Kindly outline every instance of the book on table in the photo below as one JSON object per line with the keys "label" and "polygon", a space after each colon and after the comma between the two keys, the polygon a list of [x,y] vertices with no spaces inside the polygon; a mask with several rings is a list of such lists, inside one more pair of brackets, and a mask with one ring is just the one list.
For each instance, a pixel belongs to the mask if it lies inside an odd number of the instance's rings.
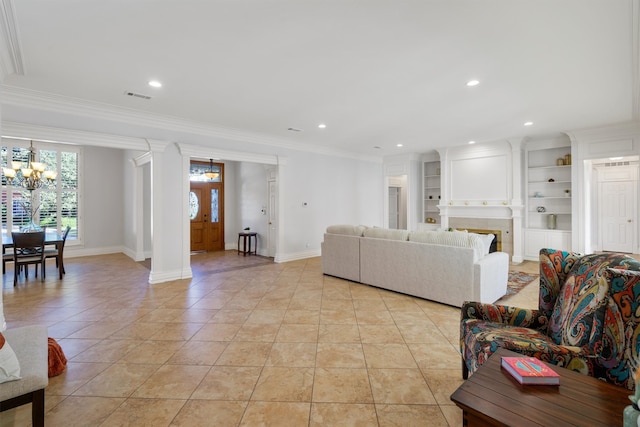
{"label": "book on table", "polygon": [[552,369],[543,362],[533,357],[520,356],[522,357],[502,357],[501,363],[502,367],[514,377],[520,384],[531,385],[559,385],[560,376]]}

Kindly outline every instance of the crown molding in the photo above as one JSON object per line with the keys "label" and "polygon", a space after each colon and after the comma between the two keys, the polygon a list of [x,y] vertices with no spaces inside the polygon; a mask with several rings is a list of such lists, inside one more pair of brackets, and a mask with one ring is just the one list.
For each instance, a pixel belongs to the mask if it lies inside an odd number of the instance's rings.
{"label": "crown molding", "polygon": [[381,157],[312,145],[282,138],[275,138],[252,132],[237,129],[214,126],[169,116],[147,113],[142,111],[93,102],[75,98],[6,85],[0,85],[3,94],[2,104],[12,105],[49,111],[58,113],[88,117],[99,120],[105,120],[170,131],[251,143],[259,145],[339,157],[343,157],[381,163]]}
{"label": "crown molding", "polygon": [[0,0],[0,81],[4,81],[5,77],[11,74],[25,75],[24,66],[22,56],[22,52],[19,40],[13,4],[13,0]]}
{"label": "crown molding", "polygon": [[632,11],[631,15],[632,23],[632,71],[632,116],[634,120],[640,120],[640,0],[631,0],[631,7]]}
{"label": "crown molding", "polygon": [[223,150],[215,148],[197,145],[182,143],[177,143],[178,148],[181,155],[190,157],[213,158],[218,158],[229,161],[249,162],[276,165],[278,164],[278,156],[272,155],[264,155],[252,153],[228,150]]}
{"label": "crown molding", "polygon": [[85,145],[135,150],[145,151],[149,150],[149,145],[146,140],[141,138],[129,137],[76,130],[22,123],[3,121],[1,127],[2,137],[7,137],[22,138],[78,145]]}

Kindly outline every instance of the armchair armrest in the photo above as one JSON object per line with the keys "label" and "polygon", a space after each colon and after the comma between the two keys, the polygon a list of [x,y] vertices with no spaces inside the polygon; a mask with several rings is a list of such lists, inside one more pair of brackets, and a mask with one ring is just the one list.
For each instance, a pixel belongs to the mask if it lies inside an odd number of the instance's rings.
{"label": "armchair armrest", "polygon": [[539,310],[522,308],[496,304],[487,304],[467,301],[463,303],[461,310],[461,320],[472,319],[477,319],[497,323],[509,324],[513,326],[529,328],[538,330],[546,328],[547,320]]}

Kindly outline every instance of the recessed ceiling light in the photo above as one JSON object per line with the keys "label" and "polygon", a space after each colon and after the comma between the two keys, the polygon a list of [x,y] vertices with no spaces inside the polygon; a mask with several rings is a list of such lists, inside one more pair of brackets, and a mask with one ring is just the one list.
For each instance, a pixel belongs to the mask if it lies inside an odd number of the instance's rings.
{"label": "recessed ceiling light", "polygon": [[403,147],[403,144],[399,143],[395,146],[399,147]]}
{"label": "recessed ceiling light", "polygon": [[471,140],[473,141],[469,141],[468,144],[475,144],[475,141]]}
{"label": "recessed ceiling light", "polygon": [[467,86],[472,87],[478,85],[480,82],[477,80],[474,79],[469,81],[466,84]]}
{"label": "recessed ceiling light", "polygon": [[326,127],[326,124],[322,123],[318,125],[318,128],[323,129],[327,128]]}
{"label": "recessed ceiling light", "polygon": [[158,88],[162,87],[162,83],[156,80],[152,80],[148,82],[149,86],[156,88]]}
{"label": "recessed ceiling light", "polygon": [[524,126],[532,126],[533,124],[533,122],[529,121],[528,121],[524,123]]}
{"label": "recessed ceiling light", "polygon": [[622,157],[610,157],[609,159],[613,161],[616,161],[621,160],[624,158]]}
{"label": "recessed ceiling light", "polygon": [[379,146],[375,146],[372,148],[377,149],[381,149],[381,147]]}

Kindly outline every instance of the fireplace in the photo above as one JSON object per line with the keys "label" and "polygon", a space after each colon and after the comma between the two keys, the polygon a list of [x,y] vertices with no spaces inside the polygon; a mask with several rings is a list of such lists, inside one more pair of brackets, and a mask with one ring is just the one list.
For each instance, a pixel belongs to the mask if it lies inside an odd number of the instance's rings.
{"label": "fireplace", "polygon": [[513,257],[513,240],[512,233],[513,223],[511,219],[495,218],[474,218],[450,217],[448,226],[456,229],[463,230],[479,234],[494,234],[496,237],[495,241],[496,251],[506,252]]}
{"label": "fireplace", "polygon": [[491,244],[489,252],[491,253],[496,251],[501,252],[502,250],[502,230],[473,229],[469,228],[462,228],[464,229],[459,228],[458,230],[466,230],[467,232],[479,234],[492,234],[495,236]]}

